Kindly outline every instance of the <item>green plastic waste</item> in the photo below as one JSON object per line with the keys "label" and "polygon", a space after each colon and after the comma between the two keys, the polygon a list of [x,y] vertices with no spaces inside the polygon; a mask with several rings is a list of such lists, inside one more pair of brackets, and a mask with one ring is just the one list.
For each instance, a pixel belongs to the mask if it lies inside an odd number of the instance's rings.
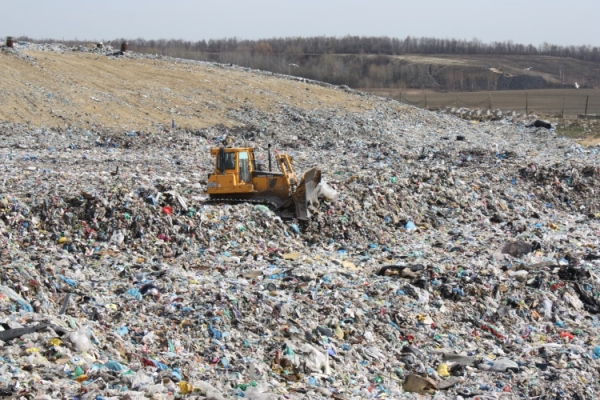
{"label": "green plastic waste", "polygon": [[74,378],[76,378],[84,374],[84,373],[83,369],[79,366],[77,366],[75,370],[72,374],[71,376]]}

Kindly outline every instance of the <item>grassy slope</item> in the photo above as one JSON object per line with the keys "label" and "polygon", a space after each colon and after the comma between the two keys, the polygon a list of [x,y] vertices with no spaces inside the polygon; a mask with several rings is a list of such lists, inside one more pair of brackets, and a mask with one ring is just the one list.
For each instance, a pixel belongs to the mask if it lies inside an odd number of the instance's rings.
{"label": "grassy slope", "polygon": [[3,52],[0,56],[0,121],[22,123],[38,126],[74,126],[88,128],[99,125],[127,130],[141,130],[161,124],[169,126],[173,118],[180,127],[199,128],[220,124],[234,126],[240,124],[231,114],[231,110],[248,107],[266,112],[285,106],[290,106],[308,109],[327,108],[355,111],[371,107],[366,99],[339,89],[311,85],[297,81],[208,64],[197,64],[158,60],[142,60],[110,57],[85,53],[25,52],[20,56]]}

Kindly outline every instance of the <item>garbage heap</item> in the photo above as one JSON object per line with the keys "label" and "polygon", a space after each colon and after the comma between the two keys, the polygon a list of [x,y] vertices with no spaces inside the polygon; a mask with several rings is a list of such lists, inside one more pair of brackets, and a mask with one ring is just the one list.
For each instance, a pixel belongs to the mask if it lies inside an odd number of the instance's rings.
{"label": "garbage heap", "polygon": [[[373,98],[375,110],[357,113],[321,109],[309,111],[284,107],[266,114],[250,108],[231,111],[241,125],[235,129],[220,126],[194,131],[121,132],[114,129],[83,130],[36,128],[5,124],[0,126],[0,310],[0,396],[41,399],[239,398],[255,399],[476,398],[590,399],[599,396],[600,229],[598,148],[584,148],[549,131],[525,128],[508,120],[473,123]],[[319,166],[330,189],[311,210],[313,217],[308,223],[284,219],[263,205],[205,204],[204,181],[214,165],[208,151],[228,137],[237,145],[253,145],[266,158],[267,143],[293,156],[297,172]]]}

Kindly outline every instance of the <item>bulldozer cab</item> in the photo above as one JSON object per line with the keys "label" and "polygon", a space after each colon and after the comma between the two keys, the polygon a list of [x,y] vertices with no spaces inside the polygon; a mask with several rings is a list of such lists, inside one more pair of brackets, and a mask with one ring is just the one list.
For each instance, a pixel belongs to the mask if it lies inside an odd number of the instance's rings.
{"label": "bulldozer cab", "polygon": [[219,149],[216,159],[216,171],[221,174],[227,173],[237,175],[240,182],[251,183],[251,173],[253,169],[251,165],[251,160],[253,160],[253,153],[252,149],[231,149],[219,148]]}
{"label": "bulldozer cab", "polygon": [[277,154],[276,159],[279,166],[280,172],[263,171],[258,168],[253,148],[229,148],[221,147],[211,149],[211,154],[215,160],[215,171],[209,175],[207,187],[208,195],[227,195],[256,193],[273,195],[283,199],[291,196],[291,188],[296,182],[296,177],[291,164],[291,158],[284,154]]}

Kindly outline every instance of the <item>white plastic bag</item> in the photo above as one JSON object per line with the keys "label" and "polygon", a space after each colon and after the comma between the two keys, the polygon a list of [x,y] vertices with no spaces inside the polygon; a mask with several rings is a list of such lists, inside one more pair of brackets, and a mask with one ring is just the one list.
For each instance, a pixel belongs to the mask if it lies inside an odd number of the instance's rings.
{"label": "white plastic bag", "polygon": [[328,354],[324,354],[312,345],[306,343],[301,346],[302,347],[298,350],[302,353],[308,353],[308,356],[306,358],[306,367],[315,372],[324,373],[327,375],[331,375],[331,371],[328,360]]}
{"label": "white plastic bag", "polygon": [[87,352],[91,348],[92,344],[90,340],[91,332],[86,328],[81,328],[76,331],[72,332],[69,336],[70,341],[73,343],[75,348],[78,352],[83,353]]}
{"label": "white plastic bag", "polygon": [[138,389],[146,385],[150,385],[154,384],[154,381],[152,377],[148,375],[142,370],[138,370],[132,380],[131,387],[135,389]]}
{"label": "white plastic bag", "polygon": [[338,192],[329,185],[324,180],[320,180],[322,181],[317,185],[316,189],[317,195],[320,198],[324,198],[327,200],[333,200],[338,197]]}

